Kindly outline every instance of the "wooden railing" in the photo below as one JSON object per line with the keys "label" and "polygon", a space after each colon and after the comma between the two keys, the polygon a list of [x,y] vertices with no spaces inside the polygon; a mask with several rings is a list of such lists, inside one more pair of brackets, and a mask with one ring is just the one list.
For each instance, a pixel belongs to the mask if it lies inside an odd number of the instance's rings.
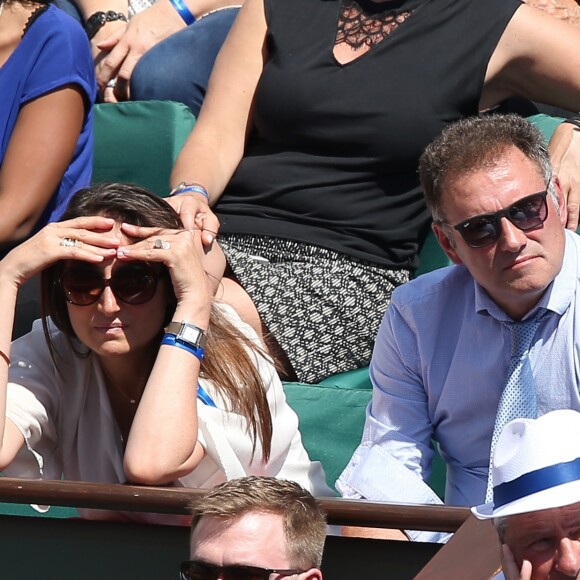
{"label": "wooden railing", "polygon": [[[0,482],[0,502],[27,504],[31,503],[108,510],[138,511],[159,513],[178,514],[190,513],[190,504],[198,497],[204,494],[204,490],[177,488],[162,488],[112,484],[24,479],[1,477]],[[422,530],[454,532],[460,527],[469,515],[469,510],[465,508],[421,505],[386,504],[363,501],[355,501],[338,498],[324,498],[319,501],[327,514],[329,524],[365,527],[414,529]]]}
{"label": "wooden railing", "polygon": [[[490,522],[475,522],[466,508],[435,506],[386,504],[323,497],[320,502],[327,515],[329,524],[362,527],[458,532],[449,544],[442,549],[437,545],[351,537],[329,536],[326,543],[322,568],[325,580],[357,580],[364,577],[410,580],[416,576],[422,580],[487,579],[499,564],[497,540]],[[183,527],[162,526],[40,517],[0,516],[4,578],[37,578],[38,562],[27,555],[35,553],[41,561],[46,578],[82,577],[86,580],[118,579],[169,580],[176,578],[179,560],[189,557],[188,529]],[[188,514],[192,503],[206,492],[201,490],[58,481],[0,478],[0,502],[14,504],[41,504],[70,507],[175,514]]]}

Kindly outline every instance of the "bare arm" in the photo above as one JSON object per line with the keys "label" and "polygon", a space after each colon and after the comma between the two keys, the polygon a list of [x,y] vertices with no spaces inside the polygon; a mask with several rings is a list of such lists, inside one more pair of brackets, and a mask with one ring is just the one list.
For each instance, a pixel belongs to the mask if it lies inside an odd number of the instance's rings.
{"label": "bare arm", "polygon": [[[193,354],[173,345],[162,345],[159,350],[154,366],[147,382],[130,430],[124,457],[124,470],[130,481],[151,485],[168,483],[190,473],[203,457],[203,450],[198,442],[197,385],[200,369],[200,360]],[[157,228],[140,228],[123,224],[123,231],[127,234],[145,239],[135,244],[120,248],[119,260],[143,260],[163,262],[168,268],[178,304],[171,320],[178,322],[186,321],[204,330],[208,329],[212,293],[200,259],[201,240],[199,231],[175,230],[161,231]],[[170,248],[166,250],[153,248],[156,238],[169,242]]]}
{"label": "bare arm", "polygon": [[[24,437],[12,422],[6,419],[6,395],[8,379],[8,365],[5,360],[0,360],[0,409],[0,433],[2,437],[0,451],[0,469],[4,469],[10,464],[24,444]],[[8,357],[10,356],[11,336],[12,332],[18,287],[15,283],[13,275],[6,271],[4,260],[0,264],[0,312],[3,322],[0,326],[0,350]]]}
{"label": "bare arm", "polygon": [[[105,60],[114,46],[118,43],[125,33],[127,27],[127,23],[121,20],[114,20],[103,25],[90,40],[92,54],[95,64],[95,71],[100,94],[103,95],[105,91],[107,82],[116,76],[117,70],[112,71],[105,67]],[[108,0],[104,3],[103,0],[74,0],[75,4],[81,13],[85,23],[94,13],[102,11],[111,11],[128,16],[128,0]],[[113,90],[109,88],[104,96],[110,100],[113,95]],[[101,48],[101,43],[108,48]]]}
{"label": "bare arm", "polygon": [[[186,24],[169,0],[159,0],[151,6],[133,16],[128,23],[119,20],[107,23],[99,30],[91,42],[96,65],[96,73],[99,90],[104,93],[105,100],[112,102],[129,99],[129,81],[136,65],[144,53],[161,41],[186,27]],[[201,18],[210,11],[233,4],[242,4],[244,0],[184,0],[185,5],[196,19]],[[91,0],[77,0],[85,19],[98,10],[112,10],[128,16],[128,0],[108,0],[107,6],[103,7],[102,2]],[[118,78],[118,83],[115,89],[106,89],[107,82],[113,78]]]}
{"label": "bare arm", "polygon": [[[6,356],[10,357],[11,337],[18,288],[28,279],[56,261],[62,259],[78,259],[96,263],[115,254],[118,243],[116,237],[108,237],[106,233],[113,226],[113,220],[101,217],[94,217],[49,224],[34,236],[11,251],[0,263],[0,318],[3,322],[0,326],[0,349]],[[8,365],[1,359],[0,370],[0,471],[10,464],[25,442],[23,436],[13,423],[6,419],[6,394],[8,378]],[[70,247],[60,246],[63,237],[83,240],[82,245]]]}
{"label": "bare arm", "polygon": [[[177,160],[171,175],[171,185],[175,186],[181,182],[201,184],[209,191],[210,205],[216,202],[226,186],[243,155],[246,139],[252,125],[252,105],[257,84],[267,57],[265,46],[266,25],[263,0],[248,0],[242,8],[219,54],[209,82],[208,91],[197,122]],[[180,214],[187,227],[197,226],[216,232],[220,225],[201,195],[185,193],[173,198],[169,201]],[[202,213],[202,221],[195,218]]]}
{"label": "bare arm", "polygon": [[[506,29],[489,63],[481,103],[482,109],[491,107],[508,97],[516,95],[569,110],[580,110],[580,29],[536,9],[523,5],[516,12]],[[555,132],[549,145],[555,172],[559,177],[569,208],[567,228],[575,230],[578,225],[580,190],[580,168],[577,160],[580,155],[580,132],[571,125],[563,124]]]}
{"label": "bare arm", "polygon": [[61,88],[36,99],[24,105],[20,112],[0,169],[0,245],[18,241],[28,236],[59,184],[73,156],[75,147],[81,131],[85,111],[83,93],[73,85]]}
{"label": "bare arm", "polygon": [[482,108],[488,108],[511,96],[519,96],[570,110],[580,110],[580,29],[536,9],[522,4],[518,9],[506,28],[489,62],[482,97]]}

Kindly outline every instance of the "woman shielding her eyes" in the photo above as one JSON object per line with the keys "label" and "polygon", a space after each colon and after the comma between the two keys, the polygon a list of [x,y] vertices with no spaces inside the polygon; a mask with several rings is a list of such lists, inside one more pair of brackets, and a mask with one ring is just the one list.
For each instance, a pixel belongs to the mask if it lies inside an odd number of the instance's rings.
{"label": "woman shielding her eyes", "polygon": [[[330,495],[320,465],[312,465],[302,444],[296,415],[287,404],[273,362],[263,351],[255,333],[243,323],[232,308],[216,302],[202,264],[200,231],[184,230],[177,214],[162,200],[137,187],[115,184],[83,189],[74,196],[61,222],[50,224],[7,255],[0,263],[0,316],[5,322],[0,330],[0,432],[2,436],[0,468],[6,475],[100,482],[209,487],[227,479],[250,474],[270,475],[293,479],[317,495]],[[31,332],[10,345],[10,327],[19,286],[40,271],[42,282],[43,319],[35,323]],[[89,509],[83,517],[128,517],[157,522],[180,523],[176,516],[99,513]]]}

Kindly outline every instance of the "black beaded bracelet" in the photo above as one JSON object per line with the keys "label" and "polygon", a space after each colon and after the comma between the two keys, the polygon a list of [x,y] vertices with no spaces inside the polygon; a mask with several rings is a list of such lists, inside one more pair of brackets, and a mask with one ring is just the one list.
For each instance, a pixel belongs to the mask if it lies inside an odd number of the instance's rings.
{"label": "black beaded bracelet", "polygon": [[564,119],[563,123],[567,123],[575,125],[576,127],[580,129],[580,116],[572,116],[572,117]]}
{"label": "black beaded bracelet", "polygon": [[127,17],[123,14],[110,10],[106,12],[100,11],[93,14],[87,19],[84,27],[89,40],[93,38],[99,30],[103,27],[105,23],[119,20],[127,22]]}

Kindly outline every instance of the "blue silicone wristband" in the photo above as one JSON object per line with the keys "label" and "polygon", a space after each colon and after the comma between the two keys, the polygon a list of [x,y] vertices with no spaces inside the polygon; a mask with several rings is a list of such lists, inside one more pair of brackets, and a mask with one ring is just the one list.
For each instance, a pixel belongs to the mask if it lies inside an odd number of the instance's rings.
{"label": "blue silicone wristband", "polygon": [[177,12],[178,12],[182,19],[188,26],[194,23],[196,19],[189,9],[183,1],[184,0],[169,0]]}
{"label": "blue silicone wristband", "polygon": [[203,359],[205,353],[203,347],[195,347],[187,343],[178,340],[175,334],[165,333],[162,339],[161,345],[166,345],[175,346],[185,350],[189,352],[195,356],[201,362]]}
{"label": "blue silicone wristband", "polygon": [[208,201],[209,199],[209,195],[206,189],[201,186],[193,185],[192,186],[188,186],[177,192],[176,193],[175,195],[179,195],[186,192],[195,192],[199,193],[204,196]]}

